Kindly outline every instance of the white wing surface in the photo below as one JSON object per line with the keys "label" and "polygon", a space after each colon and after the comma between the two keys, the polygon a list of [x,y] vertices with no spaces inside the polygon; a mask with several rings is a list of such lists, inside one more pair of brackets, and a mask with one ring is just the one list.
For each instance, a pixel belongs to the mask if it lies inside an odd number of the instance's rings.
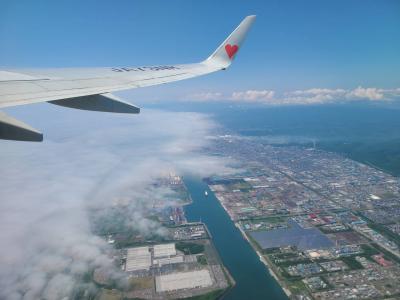
{"label": "white wing surface", "polygon": [[[111,92],[127,89],[137,88],[167,83],[199,76],[226,69],[231,63],[237,52],[241,47],[247,33],[255,19],[255,16],[247,16],[210,57],[199,63],[176,65],[168,65],[133,67],[85,68],[29,69],[0,69],[0,108],[40,102],[47,102],[58,105],[80,109],[124,113],[139,113],[140,109],[114,96]],[[0,118],[0,138],[7,139],[34,141],[40,141],[44,138],[41,133],[23,123],[1,113]]]}

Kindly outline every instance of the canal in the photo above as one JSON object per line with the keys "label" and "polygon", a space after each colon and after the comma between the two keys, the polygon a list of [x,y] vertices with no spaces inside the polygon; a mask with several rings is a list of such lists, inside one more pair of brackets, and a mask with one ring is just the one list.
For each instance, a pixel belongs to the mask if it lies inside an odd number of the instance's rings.
{"label": "canal", "polygon": [[[232,289],[224,296],[224,300],[262,299],[269,299],[273,300],[288,299],[276,281],[268,272],[266,268],[248,242],[244,239],[214,195],[208,188],[208,187],[201,179],[193,177],[185,177],[185,183],[193,200],[192,204],[185,207],[186,215],[188,221],[198,221],[200,220],[206,224],[213,238],[213,241],[220,255],[223,262],[236,282],[236,286]],[[208,192],[208,198],[203,194],[206,189]]]}

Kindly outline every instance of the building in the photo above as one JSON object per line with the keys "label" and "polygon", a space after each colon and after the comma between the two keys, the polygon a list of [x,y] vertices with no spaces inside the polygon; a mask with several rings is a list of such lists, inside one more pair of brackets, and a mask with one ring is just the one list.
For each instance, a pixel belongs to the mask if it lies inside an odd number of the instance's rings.
{"label": "building", "polygon": [[167,257],[156,259],[153,260],[153,265],[157,265],[160,267],[164,265],[172,264],[183,263],[184,261],[184,257],[182,256],[176,256],[174,257]]}
{"label": "building", "polygon": [[393,263],[392,262],[385,259],[382,253],[381,254],[373,255],[372,258],[379,264],[384,267],[388,267],[393,265]]}
{"label": "building", "polygon": [[156,292],[163,292],[174,291],[183,289],[200,288],[207,287],[212,285],[212,280],[210,274],[208,270],[199,270],[195,271],[175,273],[164,275],[156,276]]}
{"label": "building", "polygon": [[151,254],[149,250],[149,246],[148,248],[147,246],[143,247],[127,248],[127,257],[126,261],[125,270],[127,272],[142,270],[149,270],[151,265]]}
{"label": "building", "polygon": [[154,245],[153,250],[153,254],[154,258],[167,257],[174,256],[177,254],[176,251],[175,245],[174,243],[171,243],[167,244],[162,244]]}

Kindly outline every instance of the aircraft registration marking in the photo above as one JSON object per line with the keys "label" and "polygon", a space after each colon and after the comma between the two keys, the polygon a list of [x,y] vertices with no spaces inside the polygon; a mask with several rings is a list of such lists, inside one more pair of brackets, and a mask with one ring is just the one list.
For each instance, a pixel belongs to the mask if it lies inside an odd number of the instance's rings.
{"label": "aircraft registration marking", "polygon": [[135,71],[133,72],[144,71],[153,71],[172,70],[178,70],[181,68],[174,66],[152,66],[148,67],[128,67],[114,68],[110,69],[115,72],[130,72]]}

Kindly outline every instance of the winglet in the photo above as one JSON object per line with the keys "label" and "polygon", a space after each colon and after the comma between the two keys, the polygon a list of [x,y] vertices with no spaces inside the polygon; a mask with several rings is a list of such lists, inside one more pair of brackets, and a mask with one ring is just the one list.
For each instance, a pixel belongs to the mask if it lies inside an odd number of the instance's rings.
{"label": "winglet", "polygon": [[247,34],[256,17],[255,15],[251,15],[244,18],[242,22],[239,25],[228,37],[214,52],[214,53],[205,60],[204,63],[215,65],[223,69],[228,67],[231,63],[239,49],[240,49]]}

